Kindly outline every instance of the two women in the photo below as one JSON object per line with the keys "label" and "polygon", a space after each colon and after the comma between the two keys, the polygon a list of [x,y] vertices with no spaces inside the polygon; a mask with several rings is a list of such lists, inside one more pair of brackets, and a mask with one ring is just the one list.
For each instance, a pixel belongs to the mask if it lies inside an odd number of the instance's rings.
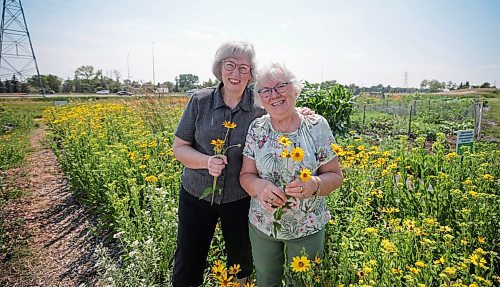
{"label": "two women", "polygon": [[[297,248],[305,246],[308,252],[319,253],[324,235],[323,226],[329,217],[323,197],[340,185],[343,177],[334,154],[323,149],[333,138],[326,122],[321,116],[307,117],[300,115],[295,106],[295,101],[300,91],[300,85],[292,74],[280,66],[280,71],[273,69],[259,76],[255,88],[255,97],[248,87],[255,79],[255,53],[252,45],[245,42],[227,42],[216,51],[212,72],[222,83],[216,88],[200,90],[193,95],[187,105],[175,134],[173,149],[175,157],[185,165],[179,199],[179,223],[173,273],[173,286],[201,286],[208,252],[218,219],[224,238],[229,265],[240,264],[241,270],[238,274],[240,284],[252,273],[252,250],[255,258],[258,286],[278,286],[281,281],[283,258],[283,244],[291,245],[290,241],[306,237],[306,241],[297,240]],[[292,177],[285,179],[291,181],[283,191],[268,173],[280,172],[271,168],[262,160],[275,144],[277,135],[286,135],[305,151],[306,156],[301,164],[313,171],[315,177],[307,182],[302,182]],[[273,209],[281,207],[285,213],[278,224],[283,224],[275,238],[270,237],[269,227],[273,219]],[[212,140],[225,138],[225,146],[241,146],[229,149],[226,155],[214,157]],[[216,176],[219,190],[223,190],[210,196],[200,200],[205,189],[211,186]],[[264,250],[260,252],[260,245],[278,255],[278,260],[269,260]],[[252,247],[249,238],[249,229],[252,234]],[[268,111],[268,117],[259,118]],[[327,144],[323,137],[329,139]],[[242,146],[245,150],[242,157]]]}

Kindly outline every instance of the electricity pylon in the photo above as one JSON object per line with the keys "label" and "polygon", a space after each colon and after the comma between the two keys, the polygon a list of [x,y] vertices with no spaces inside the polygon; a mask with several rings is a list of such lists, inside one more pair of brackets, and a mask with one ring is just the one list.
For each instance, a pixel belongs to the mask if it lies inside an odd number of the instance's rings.
{"label": "electricity pylon", "polygon": [[5,77],[10,78],[14,76],[23,81],[36,72],[43,95],[45,96],[45,92],[40,75],[38,66],[22,6],[21,0],[3,0],[2,16],[0,30],[0,80]]}

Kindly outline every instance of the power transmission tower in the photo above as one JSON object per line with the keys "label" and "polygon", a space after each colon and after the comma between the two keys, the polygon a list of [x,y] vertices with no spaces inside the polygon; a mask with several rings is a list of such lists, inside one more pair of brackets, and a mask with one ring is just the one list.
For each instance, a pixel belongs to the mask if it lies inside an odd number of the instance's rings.
{"label": "power transmission tower", "polygon": [[4,77],[17,77],[19,80],[24,81],[36,72],[38,77],[41,90],[45,97],[45,92],[40,75],[39,70],[30,36],[28,30],[24,13],[22,6],[21,0],[3,0],[3,6],[0,30],[0,80]]}
{"label": "power transmission tower", "polygon": [[408,88],[408,72],[405,72],[404,89],[405,87],[405,89]]}

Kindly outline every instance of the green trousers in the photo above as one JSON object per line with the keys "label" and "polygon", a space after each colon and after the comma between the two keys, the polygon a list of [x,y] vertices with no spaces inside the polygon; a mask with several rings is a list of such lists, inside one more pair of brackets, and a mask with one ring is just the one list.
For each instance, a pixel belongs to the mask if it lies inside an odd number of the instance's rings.
{"label": "green trousers", "polygon": [[279,287],[281,286],[284,269],[285,254],[288,266],[292,261],[293,257],[302,255],[302,250],[305,249],[306,255],[309,259],[318,256],[322,258],[325,240],[325,228],[314,234],[296,239],[284,240],[274,238],[267,235],[256,228],[253,224],[249,223],[249,234],[252,247],[252,254],[256,272],[257,286],[262,287]]}

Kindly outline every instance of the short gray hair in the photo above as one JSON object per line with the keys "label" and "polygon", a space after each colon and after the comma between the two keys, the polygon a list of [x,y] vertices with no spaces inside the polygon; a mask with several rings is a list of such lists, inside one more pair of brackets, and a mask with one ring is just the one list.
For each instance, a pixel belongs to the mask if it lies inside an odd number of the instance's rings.
{"label": "short gray hair", "polygon": [[286,68],[284,64],[278,63],[270,63],[259,70],[257,74],[255,79],[254,90],[254,100],[255,106],[262,107],[262,104],[260,96],[258,93],[259,89],[263,88],[264,83],[269,81],[280,82],[288,82],[292,90],[292,94],[297,98],[300,94],[302,89],[302,85],[300,82],[292,72]]}
{"label": "short gray hair", "polygon": [[244,41],[229,41],[221,45],[216,52],[214,60],[212,66],[212,71],[215,77],[220,81],[222,81],[222,63],[224,59],[231,58],[235,58],[243,55],[247,57],[250,62],[251,67],[251,78],[249,83],[253,82],[255,78],[255,53],[253,45],[251,43]]}

